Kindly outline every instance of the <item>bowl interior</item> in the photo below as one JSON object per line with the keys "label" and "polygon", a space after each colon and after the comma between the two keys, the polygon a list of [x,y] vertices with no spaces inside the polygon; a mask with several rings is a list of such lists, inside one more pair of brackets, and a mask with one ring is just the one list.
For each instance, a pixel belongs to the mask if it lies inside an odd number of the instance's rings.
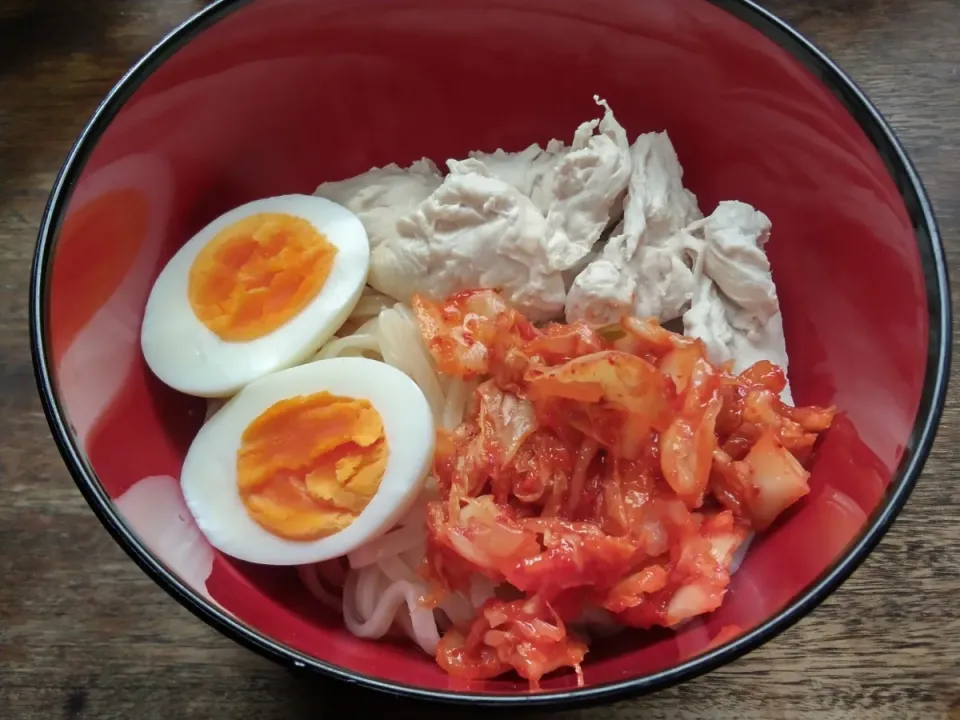
{"label": "bowl interior", "polygon": [[[211,550],[189,519],[176,480],[186,450],[204,415],[204,402],[176,394],[151,376],[139,352],[139,327],[151,282],[182,242],[224,210],[260,197],[294,192],[311,193],[319,182],[347,177],[378,165],[463,156],[470,150],[517,149],[555,137],[569,139],[578,123],[597,115],[592,95],[607,98],[632,140],[639,132],[667,129],[705,213],[725,198],[745,201],[766,212],[774,223],[769,250],[783,310],[794,393],[798,403],[836,404],[842,412],[815,457],[811,494],[752,546],[720,611],[677,632],[628,633],[594,645],[585,668],[585,683],[596,686],[654,673],[701,654],[715,642],[751,629],[781,610],[837,560],[883,502],[917,416],[928,353],[927,298],[917,240],[903,201],[872,143],[828,88],[783,48],[715,2],[684,0],[662,3],[556,0],[412,0],[256,0],[226,4],[223,17],[137,73],[152,71],[96,139],[63,217],[48,273],[46,351],[59,403],[71,424],[77,446],[130,529],[185,585],[243,623],[296,651],[360,676],[425,689],[526,694],[526,684],[511,677],[467,684],[450,680],[431,659],[410,646],[358,640],[307,596],[293,570],[258,567],[230,560]],[[547,691],[574,687],[571,674],[545,680]]]}

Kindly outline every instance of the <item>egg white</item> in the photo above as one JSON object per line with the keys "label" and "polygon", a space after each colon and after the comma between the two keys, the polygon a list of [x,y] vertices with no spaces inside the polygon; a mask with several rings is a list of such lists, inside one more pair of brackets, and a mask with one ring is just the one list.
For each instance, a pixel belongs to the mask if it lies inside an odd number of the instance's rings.
{"label": "egg white", "polygon": [[[269,375],[246,386],[203,426],[191,445],[182,468],[181,485],[186,504],[204,535],[214,547],[233,557],[255,563],[274,565],[297,565],[317,562],[345,555],[394,526],[417,497],[433,462],[435,430],[431,409],[421,390],[406,374],[384,363],[364,358],[346,357],[322,360]],[[282,399],[325,391],[337,395],[368,400],[381,416],[388,448],[387,462],[378,491],[353,523],[338,533],[312,541],[293,541],[270,533],[251,518],[238,492],[236,468],[242,433],[263,412]]]}
{"label": "egg white", "polygon": [[[366,281],[370,257],[368,237],[359,219],[342,206],[322,198],[302,195],[288,195],[254,201],[230,211],[216,219],[187,242],[170,261],[156,280],[147,303],[141,331],[141,344],[144,356],[152,372],[166,384],[184,393],[205,397],[222,397],[231,395],[248,383],[271,372],[291,367],[305,360],[336,332],[356,305]],[[259,213],[285,213],[309,221],[338,250],[328,277],[318,294],[302,311],[275,330],[255,340],[238,342],[224,341],[202,323],[193,311],[188,294],[190,270],[198,254],[220,231],[244,218]]]}

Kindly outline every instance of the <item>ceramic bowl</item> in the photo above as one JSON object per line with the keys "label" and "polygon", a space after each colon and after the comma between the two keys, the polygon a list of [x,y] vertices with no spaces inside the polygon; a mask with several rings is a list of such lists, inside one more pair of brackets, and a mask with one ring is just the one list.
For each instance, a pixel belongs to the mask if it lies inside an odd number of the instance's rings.
{"label": "ceramic bowl", "polygon": [[[838,67],[786,24],[745,0],[457,0],[223,0],[213,3],[162,40],[113,89],[83,131],[54,186],[40,232],[33,277],[31,327],[37,379],[55,441],[91,509],[135,562],[178,601],[225,635],[284,665],[407,696],[489,705],[589,703],[657,690],[720,666],[773,638],[816,607],[865,559],[905,504],[929,452],[944,401],[950,350],[950,303],[943,251],[927,196],[898,140],[870,102]],[[809,495],[752,545],[720,610],[675,632],[628,632],[592,647],[580,688],[571,673],[547,678],[538,694],[514,677],[464,684],[449,679],[432,660],[410,645],[359,640],[310,599],[291,569],[247,565],[215,553],[189,519],[176,480],[186,449],[204,418],[204,402],[169,390],[150,374],[139,351],[139,328],[151,283],[177,248],[215,216],[248,200],[286,193],[310,193],[321,182],[350,176],[379,165],[462,156],[471,149],[517,148],[570,134],[579,122],[595,115],[594,93],[607,99],[630,134],[668,129],[686,171],[685,180],[707,212],[721,199],[743,200],[766,212],[775,228],[768,249],[782,306],[794,395],[800,404],[835,404],[841,412],[816,453]]]}

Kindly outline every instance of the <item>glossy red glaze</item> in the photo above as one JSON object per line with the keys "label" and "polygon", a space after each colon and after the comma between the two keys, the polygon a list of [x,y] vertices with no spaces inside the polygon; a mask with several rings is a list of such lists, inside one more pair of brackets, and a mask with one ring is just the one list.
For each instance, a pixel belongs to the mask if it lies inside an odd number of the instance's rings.
{"label": "glossy red glaze", "polygon": [[[597,114],[591,95],[605,96],[630,134],[667,128],[705,212],[723,198],[747,201],[770,215],[774,228],[769,250],[782,303],[795,397],[802,403],[836,404],[843,413],[817,453],[810,496],[753,545],[721,610],[677,633],[630,633],[593,647],[584,671],[590,687],[668,668],[772,617],[834,562],[882,501],[917,415],[928,352],[927,298],[917,243],[904,203],[871,142],[831,92],[788,53],[743,22],[705,0],[581,3],[574,0],[486,0],[387,2],[376,0],[257,0],[241,7],[201,33],[152,73],[103,133],[78,184],[55,252],[47,320],[56,389],[91,465],[112,499],[146,476],[175,475],[202,416],[202,402],[179,396],[151,377],[139,354],[139,323],[151,282],[174,251],[213,217],[243,202],[270,195],[312,191],[317,184],[392,162],[405,164],[426,154],[439,162],[474,149],[516,149],[554,137],[569,138],[578,123]],[[474,684],[452,682],[430,659],[409,646],[360,641],[306,597],[292,570],[254,567],[217,556],[205,588],[220,606],[277,641],[353,673],[421,688],[524,694],[527,686],[510,678]],[[134,212],[120,190],[136,192],[147,214],[118,228],[117,214]],[[545,690],[573,687],[572,675],[546,680]]]}

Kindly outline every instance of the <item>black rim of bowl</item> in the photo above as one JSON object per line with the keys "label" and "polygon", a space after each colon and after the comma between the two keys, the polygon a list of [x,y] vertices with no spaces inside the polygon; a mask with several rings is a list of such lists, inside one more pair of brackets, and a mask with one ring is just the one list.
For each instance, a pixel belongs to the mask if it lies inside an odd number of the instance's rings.
{"label": "black rim of bowl", "polygon": [[950,292],[943,248],[930,202],[910,159],[881,115],[852,80],[822,52],[787,24],[749,0],[709,0],[752,26],[790,53],[834,93],[877,149],[900,192],[916,232],[925,280],[930,323],[927,365],[919,408],[906,450],[892,480],[883,505],[874,512],[865,529],[836,562],[777,614],[733,641],[673,667],[645,676],[592,687],[529,694],[501,695],[425,689],[387,681],[346,670],[289,648],[242,624],[189,589],[156,558],[126,526],[78,446],[52,384],[45,326],[50,262],[59,228],[74,186],[98,140],[120,109],[153,71],[198,34],[251,0],[217,0],[176,28],[143,57],[106,96],[74,144],[54,184],[40,227],[31,280],[30,329],[35,375],[44,410],[58,448],[79,489],[103,525],[143,571],[193,613],[231,639],[294,670],[312,670],[360,686],[397,695],[434,701],[501,706],[574,706],[592,704],[660,690],[711,671],[760,646],[804,617],[850,576],[880,540],[904,506],[920,474],[935,436],[945,399],[950,366],[951,332]]}

